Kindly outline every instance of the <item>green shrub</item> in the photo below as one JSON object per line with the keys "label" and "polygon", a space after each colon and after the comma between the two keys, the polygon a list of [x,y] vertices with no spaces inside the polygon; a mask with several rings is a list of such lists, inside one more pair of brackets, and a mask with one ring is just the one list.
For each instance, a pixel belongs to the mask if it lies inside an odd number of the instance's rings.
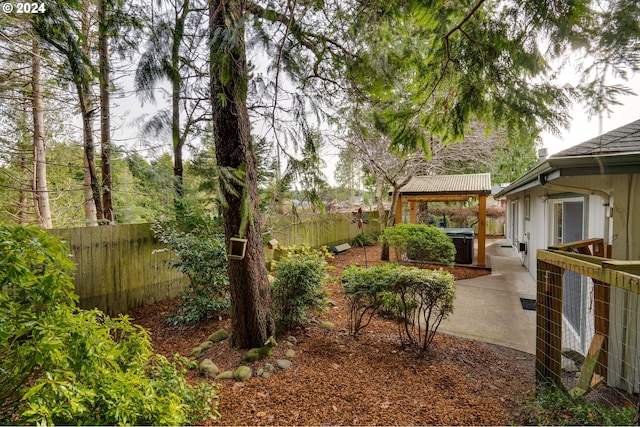
{"label": "green shrub", "polygon": [[365,233],[359,233],[353,240],[351,246],[356,247],[360,247],[371,246],[376,245],[377,241],[371,234]]}
{"label": "green shrub", "polygon": [[413,267],[407,267],[392,263],[387,263],[368,268],[351,266],[344,271],[342,277],[345,294],[349,301],[349,331],[354,335],[368,325],[372,317],[377,313],[389,315],[398,320],[401,343],[417,346],[421,354],[428,349],[442,320],[452,312],[455,292],[454,279],[451,274],[442,270],[423,270]]}
{"label": "green shrub", "polygon": [[69,272],[73,270],[66,246],[36,227],[0,227],[0,316],[0,423],[19,424],[45,423],[50,424],[167,424],[182,425],[217,417],[217,397],[214,387],[205,383],[193,388],[184,378],[186,359],[179,357],[173,362],[153,353],[148,333],[140,327],[132,325],[126,317],[114,319],[97,310],[86,311],[76,307],[77,298]]}
{"label": "green shrub", "polygon": [[175,325],[184,325],[193,324],[205,318],[212,313],[225,313],[230,309],[229,282],[227,268],[226,246],[224,235],[217,233],[206,233],[198,234],[182,232],[170,227],[155,225],[154,230],[159,240],[169,246],[178,258],[169,265],[188,276],[190,282],[187,290],[181,294],[181,302],[173,313],[166,317],[168,322]]}
{"label": "green shrub", "polygon": [[393,292],[383,292],[381,296],[381,306],[379,312],[380,315],[394,320],[398,320],[403,318],[405,312],[413,313],[418,306],[418,302],[414,299],[408,299],[407,303],[400,298],[400,296]]}
{"label": "green shrub", "polygon": [[274,274],[275,279],[271,286],[271,293],[276,326],[281,329],[288,329],[306,322],[312,310],[322,308],[325,298],[325,293],[321,290],[327,277],[325,258],[316,254],[286,256],[280,259],[275,267]]}
{"label": "green shrub", "polygon": [[393,285],[398,269],[402,266],[392,263],[387,263],[367,268],[356,266],[350,266],[343,271],[342,278],[344,292],[349,302],[349,330],[352,335],[356,336],[364,328],[368,325],[373,317],[383,305],[388,292],[393,289]]}
{"label": "green shrub", "polygon": [[446,318],[453,310],[453,300],[455,296],[454,276],[443,270],[427,270],[406,267],[399,271],[394,286],[394,293],[398,295],[400,302],[397,309],[401,312],[400,338],[403,345],[408,344],[417,346],[421,354],[425,353],[428,349],[442,320]]}
{"label": "green shrub", "polygon": [[451,239],[443,232],[435,227],[422,224],[398,224],[393,227],[388,227],[384,230],[381,238],[387,241],[390,247],[392,247],[405,259],[410,259],[419,262],[436,262],[451,266],[454,262],[456,251],[455,247]]}
{"label": "green shrub", "polygon": [[269,271],[273,271],[275,268],[279,260],[283,258],[287,258],[300,255],[313,255],[321,257],[325,259],[331,258],[335,255],[325,246],[318,248],[314,248],[305,243],[297,245],[286,245],[278,247],[274,255],[274,259],[271,260],[268,266]]}

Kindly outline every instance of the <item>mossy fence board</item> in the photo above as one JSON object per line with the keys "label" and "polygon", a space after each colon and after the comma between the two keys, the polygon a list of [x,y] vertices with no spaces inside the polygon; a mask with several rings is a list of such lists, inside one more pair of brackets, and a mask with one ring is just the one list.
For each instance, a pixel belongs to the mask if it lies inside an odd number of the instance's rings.
{"label": "mossy fence board", "polygon": [[74,283],[80,299],[79,306],[86,309],[98,308],[110,315],[124,313],[135,307],[178,296],[187,283],[187,278],[177,270],[169,268],[167,262],[175,256],[171,251],[161,251],[166,247],[156,239],[148,224],[128,224],[96,227],[86,227],[49,230],[52,234],[62,238],[70,247],[72,258],[76,265]]}

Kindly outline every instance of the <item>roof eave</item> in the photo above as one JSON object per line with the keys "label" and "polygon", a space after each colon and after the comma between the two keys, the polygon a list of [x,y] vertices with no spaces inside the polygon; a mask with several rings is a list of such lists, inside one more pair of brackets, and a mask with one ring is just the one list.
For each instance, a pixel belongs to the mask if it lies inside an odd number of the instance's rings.
{"label": "roof eave", "polygon": [[542,162],[518,179],[495,195],[496,199],[537,186],[539,182],[540,175],[547,175],[555,171],[562,170],[561,176],[584,176],[586,171],[592,170],[597,170],[600,174],[633,173],[640,173],[640,152],[634,152],[630,153],[619,153],[603,155],[590,155],[558,157],[552,157]]}

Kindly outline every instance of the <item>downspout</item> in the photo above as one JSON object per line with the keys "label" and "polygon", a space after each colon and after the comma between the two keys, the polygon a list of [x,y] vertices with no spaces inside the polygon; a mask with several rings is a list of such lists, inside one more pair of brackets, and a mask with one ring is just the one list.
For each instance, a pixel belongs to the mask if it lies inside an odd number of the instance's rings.
{"label": "downspout", "polygon": [[[553,190],[572,192],[581,194],[592,195],[597,195],[603,198],[604,200],[603,206],[605,207],[605,216],[603,237],[605,248],[609,241],[609,226],[611,214],[610,198],[610,194],[602,190],[560,185],[546,182],[546,177],[542,175],[539,175],[538,180],[542,187]],[[607,258],[612,255],[607,253]]]}

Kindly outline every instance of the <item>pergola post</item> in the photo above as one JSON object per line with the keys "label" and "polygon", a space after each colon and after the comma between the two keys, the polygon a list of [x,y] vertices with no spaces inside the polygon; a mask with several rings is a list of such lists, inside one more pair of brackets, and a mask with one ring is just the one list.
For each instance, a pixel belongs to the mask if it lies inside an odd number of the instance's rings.
{"label": "pergola post", "polygon": [[486,202],[487,196],[482,194],[479,197],[478,224],[478,250],[477,265],[480,267],[485,267],[486,261],[486,253],[485,249],[486,243]]}
{"label": "pergola post", "polygon": [[409,201],[409,223],[412,224],[416,224],[416,217],[417,219],[416,211],[416,201],[411,200],[413,201]]}

